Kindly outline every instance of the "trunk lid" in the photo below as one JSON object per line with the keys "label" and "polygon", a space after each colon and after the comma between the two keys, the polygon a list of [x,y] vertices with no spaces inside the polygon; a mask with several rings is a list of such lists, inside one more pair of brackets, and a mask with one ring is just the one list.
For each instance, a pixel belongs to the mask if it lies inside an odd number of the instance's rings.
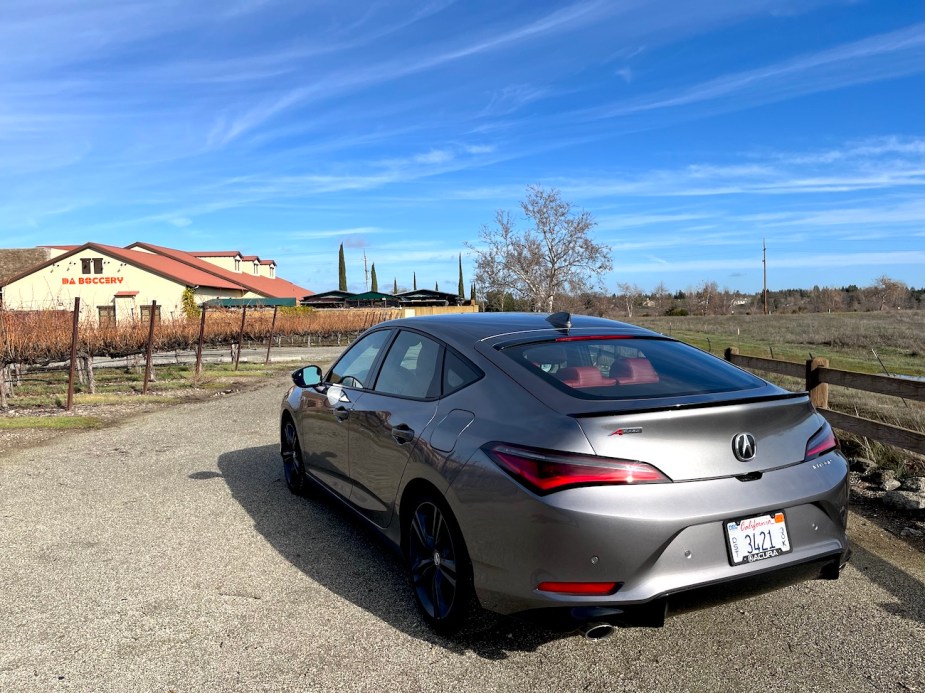
{"label": "trunk lid", "polygon": [[[806,396],[755,402],[733,402],[709,406],[629,412],[603,415],[581,415],[575,416],[597,455],[649,463],[656,467],[675,482],[727,477],[767,471],[801,462],[805,457],[807,442],[823,423]],[[756,451],[752,459],[739,460],[734,451],[734,438],[745,433],[754,436]]]}

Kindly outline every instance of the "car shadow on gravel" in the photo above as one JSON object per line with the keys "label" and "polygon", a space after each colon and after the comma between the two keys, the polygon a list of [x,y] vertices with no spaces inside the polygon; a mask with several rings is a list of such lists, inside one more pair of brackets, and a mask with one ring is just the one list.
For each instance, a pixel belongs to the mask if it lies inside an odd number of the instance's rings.
{"label": "car shadow on gravel", "polygon": [[907,573],[888,561],[861,546],[854,544],[851,565],[872,582],[891,594],[897,601],[878,604],[882,609],[896,616],[925,624],[925,585],[915,577]]}
{"label": "car shadow on gravel", "polygon": [[235,499],[250,516],[258,532],[288,561],[317,583],[408,635],[458,654],[470,651],[485,659],[503,660],[512,652],[531,652],[547,642],[573,636],[574,632],[554,632],[535,624],[493,614],[477,608],[464,629],[454,637],[442,637],[431,631],[418,614],[406,571],[399,554],[364,520],[318,489],[311,489],[305,497],[294,496],[286,488],[277,446],[270,445],[224,453],[217,460],[221,474],[198,472],[189,475],[191,480],[204,481],[221,475]]}

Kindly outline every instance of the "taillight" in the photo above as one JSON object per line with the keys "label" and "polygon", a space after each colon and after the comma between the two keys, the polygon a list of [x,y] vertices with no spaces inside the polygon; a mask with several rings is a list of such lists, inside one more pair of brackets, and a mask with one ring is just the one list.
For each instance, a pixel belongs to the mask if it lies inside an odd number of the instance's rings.
{"label": "taillight", "polygon": [[839,443],[830,425],[826,422],[808,441],[806,447],[805,460],[813,459],[839,447]]}
{"label": "taillight", "polygon": [[668,478],[653,466],[642,462],[554,452],[538,451],[501,444],[484,448],[489,457],[517,481],[539,494],[545,494],[576,486],[611,484],[623,485],[668,482]]}

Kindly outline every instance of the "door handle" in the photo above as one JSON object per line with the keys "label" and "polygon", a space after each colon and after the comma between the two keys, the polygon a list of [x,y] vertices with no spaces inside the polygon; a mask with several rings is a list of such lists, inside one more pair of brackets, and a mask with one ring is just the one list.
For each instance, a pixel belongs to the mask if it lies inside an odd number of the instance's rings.
{"label": "door handle", "polygon": [[404,424],[391,428],[391,435],[396,442],[401,445],[407,442],[411,442],[414,438],[414,431]]}
{"label": "door handle", "polygon": [[334,409],[333,413],[335,417],[338,421],[344,421],[348,418],[350,414],[349,410],[346,407],[340,406]]}

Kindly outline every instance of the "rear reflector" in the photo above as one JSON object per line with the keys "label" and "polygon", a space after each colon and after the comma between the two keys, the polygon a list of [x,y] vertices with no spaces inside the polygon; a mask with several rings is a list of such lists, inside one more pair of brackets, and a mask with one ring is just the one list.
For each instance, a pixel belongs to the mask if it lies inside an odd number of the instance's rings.
{"label": "rear reflector", "polygon": [[572,595],[599,596],[610,595],[618,590],[620,583],[614,582],[541,582],[536,588],[541,591]]}
{"label": "rear reflector", "polygon": [[545,494],[571,487],[593,485],[623,485],[667,482],[671,481],[656,468],[642,462],[573,454],[532,450],[503,444],[496,444],[484,448],[489,457],[516,480],[536,493]]}

